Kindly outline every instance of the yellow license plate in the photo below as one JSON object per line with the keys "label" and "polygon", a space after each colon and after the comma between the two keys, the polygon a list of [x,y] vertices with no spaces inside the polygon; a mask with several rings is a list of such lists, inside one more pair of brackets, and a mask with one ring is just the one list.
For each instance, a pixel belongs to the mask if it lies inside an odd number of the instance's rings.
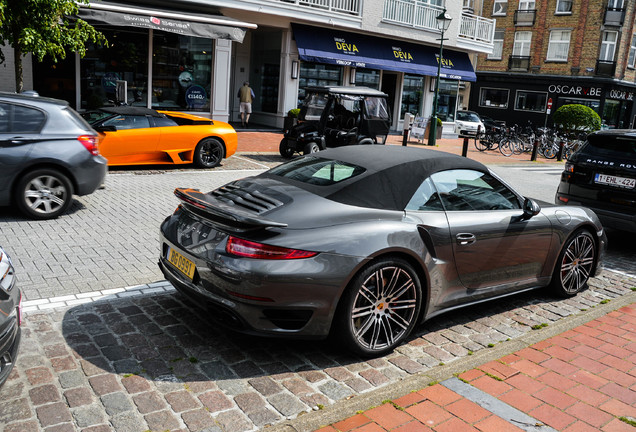
{"label": "yellow license plate", "polygon": [[174,249],[170,248],[168,252],[168,261],[178,270],[188,277],[192,280],[196,269],[194,262],[186,258]]}

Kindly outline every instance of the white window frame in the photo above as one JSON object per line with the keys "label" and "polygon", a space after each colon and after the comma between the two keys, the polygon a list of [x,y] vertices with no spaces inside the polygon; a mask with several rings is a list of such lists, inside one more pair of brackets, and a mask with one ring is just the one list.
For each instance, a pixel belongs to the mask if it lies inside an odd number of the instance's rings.
{"label": "white window frame", "polygon": [[[503,88],[485,87],[481,87],[479,92],[478,107],[485,107],[495,109],[508,109],[509,101],[510,89]],[[484,90],[496,90],[506,92],[506,100],[505,105],[494,105],[482,104],[482,95]]]}
{"label": "white window frame", "polygon": [[493,52],[487,55],[487,59],[494,60],[501,60],[503,57],[503,47],[505,31],[504,29],[495,29],[493,41]]}
{"label": "white window frame", "polygon": [[[526,112],[545,113],[547,107],[547,103],[548,93],[546,92],[535,91],[525,90],[517,90],[516,93],[515,97],[514,106],[513,107],[515,111]],[[540,109],[535,111],[536,110],[529,110],[521,109],[517,108],[517,102],[519,98],[520,94],[521,93],[532,93],[541,94],[545,95],[546,104]]]}
{"label": "white window frame", "polygon": [[534,10],[536,5],[535,0],[519,0],[519,5],[518,10]]}
{"label": "white window frame", "polygon": [[505,16],[507,12],[508,2],[508,0],[494,0],[493,5],[493,11],[492,15],[495,16]]}
{"label": "white window frame", "polygon": [[[604,31],[602,34],[602,39],[599,54],[599,60],[609,62],[615,61],[615,54],[618,38],[618,32],[614,31]],[[614,40],[610,40],[610,36],[612,36]]]}
{"label": "white window frame", "polygon": [[[557,29],[550,32],[546,61],[563,62],[567,62],[569,53],[569,49],[571,37],[571,30],[567,29]],[[567,34],[567,39],[563,38]],[[561,56],[564,52],[565,57]]]}
{"label": "white window frame", "polygon": [[628,63],[628,67],[635,68],[636,68],[636,32],[632,37],[631,45],[629,51]]}
{"label": "white window frame", "polygon": [[[513,48],[512,55],[519,57],[529,57],[532,40],[532,31],[519,31],[515,32]],[[527,37],[527,40],[522,39],[522,36]]]}
{"label": "white window frame", "polygon": [[[558,15],[570,15],[572,14],[573,4],[573,0],[557,0],[556,5],[555,14]],[[563,5],[561,4],[565,5],[569,4],[569,10],[560,10],[560,5]]]}

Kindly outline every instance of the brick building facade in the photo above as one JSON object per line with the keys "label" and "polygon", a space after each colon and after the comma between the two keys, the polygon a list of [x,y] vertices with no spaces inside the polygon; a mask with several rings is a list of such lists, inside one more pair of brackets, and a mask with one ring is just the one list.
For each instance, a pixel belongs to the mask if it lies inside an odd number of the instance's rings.
{"label": "brick building facade", "polygon": [[608,128],[636,128],[636,108],[633,103],[636,92],[636,0],[484,0],[482,16],[496,18],[495,48],[492,54],[479,54],[476,70],[478,80],[471,90],[470,108],[483,114],[512,123],[524,123],[529,120],[536,125],[551,124],[551,116],[558,107],[572,102],[589,106],[599,114]]}

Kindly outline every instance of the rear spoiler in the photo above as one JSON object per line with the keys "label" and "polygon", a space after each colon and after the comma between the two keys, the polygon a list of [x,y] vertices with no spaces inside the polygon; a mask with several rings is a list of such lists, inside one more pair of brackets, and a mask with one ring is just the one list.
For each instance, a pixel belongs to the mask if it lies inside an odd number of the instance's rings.
{"label": "rear spoiler", "polygon": [[202,193],[198,189],[186,188],[176,188],[174,194],[189,211],[207,219],[225,226],[229,229],[239,231],[272,227],[287,227],[287,224],[260,217],[249,211],[223,202],[208,194]]}

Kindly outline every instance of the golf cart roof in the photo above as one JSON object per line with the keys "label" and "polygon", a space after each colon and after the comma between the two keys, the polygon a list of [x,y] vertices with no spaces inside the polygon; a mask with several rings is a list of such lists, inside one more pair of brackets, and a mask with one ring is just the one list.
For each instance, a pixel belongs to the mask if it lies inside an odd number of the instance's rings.
{"label": "golf cart roof", "polygon": [[370,96],[382,97],[387,98],[388,96],[387,94],[375,89],[367,87],[361,86],[310,86],[306,88],[306,92],[314,92],[334,94],[345,94],[349,95]]}

